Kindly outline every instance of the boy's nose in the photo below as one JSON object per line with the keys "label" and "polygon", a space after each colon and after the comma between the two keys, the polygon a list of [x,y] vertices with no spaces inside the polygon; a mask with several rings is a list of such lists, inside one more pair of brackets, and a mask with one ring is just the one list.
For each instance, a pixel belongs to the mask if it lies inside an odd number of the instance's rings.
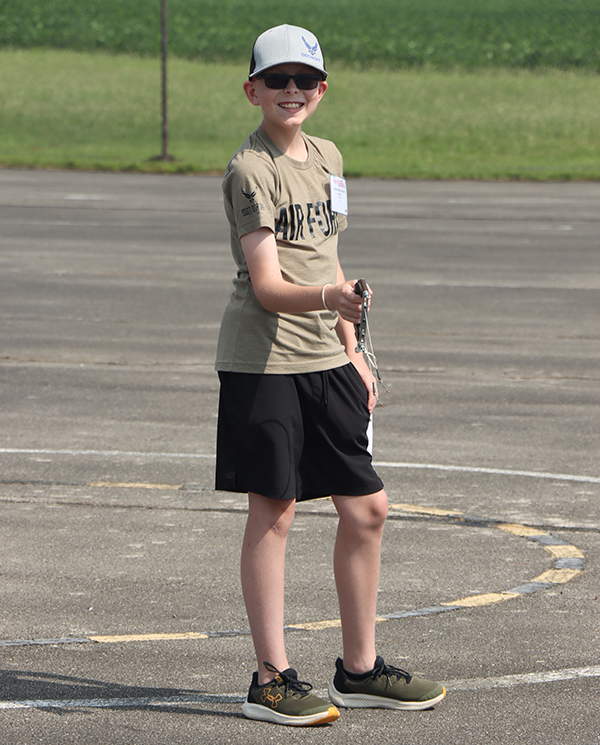
{"label": "boy's nose", "polygon": [[285,89],[286,91],[290,90],[294,91],[297,90],[296,82],[294,78],[292,76],[289,81]]}

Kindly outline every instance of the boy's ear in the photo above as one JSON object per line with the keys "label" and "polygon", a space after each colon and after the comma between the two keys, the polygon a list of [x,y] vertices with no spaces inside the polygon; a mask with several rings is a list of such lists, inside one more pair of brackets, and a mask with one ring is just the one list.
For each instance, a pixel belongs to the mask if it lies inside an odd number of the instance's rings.
{"label": "boy's ear", "polygon": [[243,88],[247,97],[251,104],[255,106],[260,106],[260,102],[256,92],[256,84],[254,80],[246,80],[243,84]]}

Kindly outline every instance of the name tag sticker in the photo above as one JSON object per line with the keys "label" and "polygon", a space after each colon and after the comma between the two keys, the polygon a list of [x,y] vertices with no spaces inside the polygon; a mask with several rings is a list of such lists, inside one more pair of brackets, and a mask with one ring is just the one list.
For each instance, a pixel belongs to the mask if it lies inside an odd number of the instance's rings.
{"label": "name tag sticker", "polygon": [[345,215],[348,215],[347,188],[345,178],[335,176],[331,173],[329,177],[330,183],[331,207],[332,211]]}

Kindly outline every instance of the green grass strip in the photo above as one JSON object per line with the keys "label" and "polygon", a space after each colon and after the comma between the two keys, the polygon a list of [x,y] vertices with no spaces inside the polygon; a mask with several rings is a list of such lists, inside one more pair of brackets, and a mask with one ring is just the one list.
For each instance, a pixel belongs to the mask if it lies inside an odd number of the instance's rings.
{"label": "green grass strip", "polygon": [[[379,72],[332,67],[328,91],[306,131],[333,140],[344,154],[346,173],[353,176],[432,179],[463,179],[600,180],[600,77],[588,73],[490,70],[469,73],[403,70]],[[0,163],[6,166],[178,172],[222,172],[233,152],[260,122],[259,112],[246,101],[241,85],[247,73],[245,65],[211,65],[172,58],[169,67],[169,150],[177,159],[172,163],[148,162],[160,152],[160,61],[138,56],[40,50],[0,51]]]}
{"label": "green grass strip", "polygon": [[[318,35],[328,63],[391,69],[427,65],[446,70],[454,66],[475,68],[502,67],[585,69],[600,71],[600,0],[401,0],[277,0],[168,0],[169,49],[174,56],[216,63],[248,63],[252,43],[258,34],[270,27],[286,22],[308,28]],[[0,0],[0,47],[49,47],[85,51],[98,50],[156,56],[160,50],[160,0]]]}

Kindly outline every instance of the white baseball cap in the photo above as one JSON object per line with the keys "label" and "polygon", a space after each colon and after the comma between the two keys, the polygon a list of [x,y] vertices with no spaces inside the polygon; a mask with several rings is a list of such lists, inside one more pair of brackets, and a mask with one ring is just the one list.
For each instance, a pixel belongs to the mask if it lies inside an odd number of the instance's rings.
{"label": "white baseball cap", "polygon": [[267,69],[282,64],[290,63],[305,64],[318,70],[326,77],[327,73],[324,67],[324,58],[317,38],[309,31],[300,27],[285,24],[270,29],[261,34],[256,40],[253,47],[249,78],[255,77]]}

